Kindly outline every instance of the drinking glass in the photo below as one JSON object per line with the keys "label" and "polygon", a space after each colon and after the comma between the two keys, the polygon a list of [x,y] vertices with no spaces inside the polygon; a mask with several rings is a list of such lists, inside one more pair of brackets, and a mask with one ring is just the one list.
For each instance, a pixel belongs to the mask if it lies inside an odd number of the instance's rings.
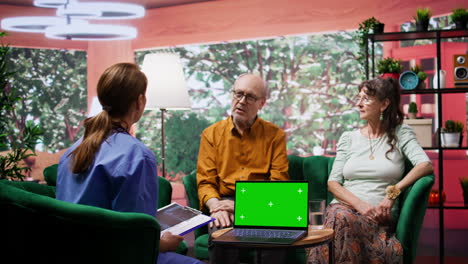
{"label": "drinking glass", "polygon": [[309,201],[309,223],[312,227],[312,229],[323,229],[324,218],[325,208],[325,200],[321,199],[315,199]]}

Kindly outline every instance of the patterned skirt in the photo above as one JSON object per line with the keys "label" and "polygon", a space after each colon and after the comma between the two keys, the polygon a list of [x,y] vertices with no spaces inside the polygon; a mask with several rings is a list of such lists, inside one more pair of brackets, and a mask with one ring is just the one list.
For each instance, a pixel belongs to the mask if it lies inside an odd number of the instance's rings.
{"label": "patterned skirt", "polygon": [[[382,263],[391,264],[403,262],[403,249],[401,244],[396,238],[394,233],[390,231],[390,227],[381,226],[358,213],[357,211],[346,205],[339,203],[334,203],[327,208],[324,226],[335,230],[334,250],[335,259],[335,263],[373,263],[371,264]],[[307,263],[327,263],[328,259],[328,246],[322,246],[308,249],[307,254]]]}

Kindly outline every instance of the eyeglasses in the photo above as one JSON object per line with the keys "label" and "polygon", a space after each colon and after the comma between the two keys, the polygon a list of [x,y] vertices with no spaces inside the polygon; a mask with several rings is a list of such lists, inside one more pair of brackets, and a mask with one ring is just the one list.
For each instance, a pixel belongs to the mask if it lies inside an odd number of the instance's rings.
{"label": "eyeglasses", "polygon": [[354,101],[356,105],[358,105],[362,102],[365,105],[369,105],[373,103],[375,101],[366,96],[362,97],[356,96],[358,97],[355,97]]}
{"label": "eyeglasses", "polygon": [[246,94],[241,92],[238,92],[234,90],[232,90],[233,96],[237,101],[241,101],[244,97],[245,99],[245,101],[249,104],[255,103],[255,102],[260,99],[256,96],[250,94]]}

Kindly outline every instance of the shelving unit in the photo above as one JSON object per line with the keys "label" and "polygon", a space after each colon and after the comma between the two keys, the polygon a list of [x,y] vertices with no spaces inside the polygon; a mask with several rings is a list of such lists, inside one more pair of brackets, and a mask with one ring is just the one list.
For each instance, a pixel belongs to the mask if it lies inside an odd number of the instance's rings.
{"label": "shelving unit", "polygon": [[[441,39],[452,38],[457,38],[468,37],[468,30],[434,30],[425,32],[394,32],[378,34],[369,34],[366,39],[366,48],[365,52],[366,58],[365,62],[366,78],[369,79],[370,73],[369,69],[371,67],[372,77],[375,77],[375,42],[396,41],[427,39],[436,39],[436,55],[437,61],[436,70],[437,80],[439,80],[438,87],[440,87],[440,80],[441,58]],[[468,93],[468,88],[433,88],[429,89],[402,90],[402,94],[433,94],[437,95],[437,116],[438,118],[437,127],[442,128],[442,97],[444,94],[463,93]],[[468,207],[462,203],[444,203],[440,198],[438,206],[428,206],[428,208],[438,209],[439,213],[439,251],[440,263],[444,263],[445,252],[444,241],[444,210],[448,209],[455,210],[459,210],[468,209]],[[444,189],[444,179],[443,175],[444,165],[444,151],[453,150],[468,150],[468,147],[452,148],[444,148],[440,145],[423,149],[428,150],[437,150],[438,154],[438,182],[439,192],[442,193]],[[437,131],[438,142],[441,142],[441,134],[439,128]],[[369,54],[369,41],[372,47]],[[371,64],[369,68],[369,58],[371,58]]]}

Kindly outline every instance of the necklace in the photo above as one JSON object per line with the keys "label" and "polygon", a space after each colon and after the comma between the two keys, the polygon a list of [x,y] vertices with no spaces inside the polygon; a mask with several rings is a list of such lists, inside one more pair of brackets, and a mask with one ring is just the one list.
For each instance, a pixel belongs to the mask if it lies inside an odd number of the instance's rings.
{"label": "necklace", "polygon": [[[374,158],[374,154],[375,148],[374,149],[372,145],[372,141],[371,139],[369,134],[369,142],[371,155],[370,153],[369,158],[370,160],[374,160],[375,156]],[[375,145],[373,146],[375,147]]]}

